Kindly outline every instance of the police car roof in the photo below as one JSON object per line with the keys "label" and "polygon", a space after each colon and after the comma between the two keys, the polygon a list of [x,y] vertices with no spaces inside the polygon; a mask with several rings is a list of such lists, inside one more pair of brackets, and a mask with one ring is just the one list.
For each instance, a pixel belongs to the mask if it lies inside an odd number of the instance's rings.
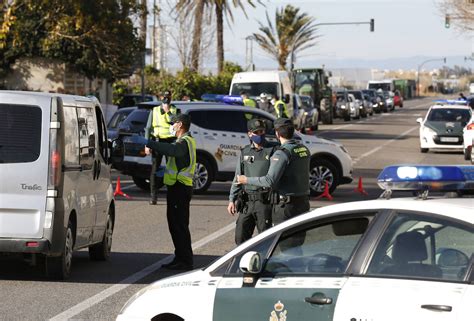
{"label": "police car roof", "polygon": [[[233,105],[221,103],[208,102],[200,101],[194,101],[190,102],[186,101],[173,101],[170,103],[183,110],[181,111],[198,109],[204,107],[209,107],[219,109],[223,109],[230,110],[228,109],[236,110],[247,111],[251,110],[257,112],[265,112],[256,108],[252,107],[246,106]],[[151,102],[144,102],[139,104],[137,108],[152,108],[161,105],[161,102],[153,101]]]}
{"label": "police car roof", "polygon": [[467,105],[462,105],[456,104],[452,105],[448,104],[436,104],[431,107],[433,109],[468,109],[469,111],[470,107]]}

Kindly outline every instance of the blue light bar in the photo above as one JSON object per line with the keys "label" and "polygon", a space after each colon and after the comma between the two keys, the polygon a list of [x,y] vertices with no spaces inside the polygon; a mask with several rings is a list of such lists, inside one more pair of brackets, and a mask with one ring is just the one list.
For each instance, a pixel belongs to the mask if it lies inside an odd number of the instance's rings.
{"label": "blue light bar", "polygon": [[234,105],[243,105],[243,101],[240,95],[231,95],[211,94],[203,94],[200,98],[204,101],[211,102],[217,102]]}
{"label": "blue light bar", "polygon": [[425,191],[451,191],[474,190],[474,166],[445,166],[423,165],[398,165],[385,167],[378,177],[378,184],[382,189],[387,190]]}
{"label": "blue light bar", "polygon": [[440,99],[442,100],[437,100],[433,101],[437,104],[444,105],[467,105],[467,101],[465,100],[452,100],[446,99],[448,100],[444,100]]}

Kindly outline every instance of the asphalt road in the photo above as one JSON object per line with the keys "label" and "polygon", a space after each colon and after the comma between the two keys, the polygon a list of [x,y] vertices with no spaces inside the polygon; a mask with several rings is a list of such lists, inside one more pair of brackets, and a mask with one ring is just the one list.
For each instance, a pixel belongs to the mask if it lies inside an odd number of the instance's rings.
{"label": "asphalt road", "polygon": [[[117,214],[111,258],[108,262],[89,262],[87,250],[74,253],[72,277],[67,282],[53,282],[44,277],[43,270],[32,266],[17,257],[0,257],[0,320],[41,320],[52,319],[113,320],[127,300],[137,291],[153,281],[173,274],[159,269],[161,264],[170,260],[173,247],[167,226],[165,196],[161,193],[157,207],[148,205],[148,194],[138,189],[128,177],[121,177],[122,186],[132,199],[117,198]],[[376,177],[384,166],[400,163],[435,164],[466,164],[461,153],[444,152],[423,154],[419,153],[418,125],[414,119],[424,116],[432,99],[405,101],[405,107],[392,113],[375,115],[366,119],[346,123],[338,119],[333,125],[321,125],[317,135],[342,142],[354,159],[354,183],[337,188],[333,201],[311,199],[311,207],[315,208],[342,202],[349,202],[377,198],[381,193],[376,184]],[[215,183],[206,195],[195,195],[192,200],[190,225],[195,255],[195,265],[200,268],[234,247],[234,218],[226,212],[229,183]],[[360,177],[368,196],[354,192]]]}

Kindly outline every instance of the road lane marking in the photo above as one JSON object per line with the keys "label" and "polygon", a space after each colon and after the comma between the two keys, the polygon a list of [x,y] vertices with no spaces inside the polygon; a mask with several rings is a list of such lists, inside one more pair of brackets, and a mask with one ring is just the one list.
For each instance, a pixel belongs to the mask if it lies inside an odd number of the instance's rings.
{"label": "road lane marking", "polygon": [[[159,269],[162,265],[164,263],[174,256],[173,255],[169,255],[164,258],[150,265],[138,272],[124,279],[115,285],[112,286],[81,302],[74,306],[51,318],[50,321],[68,320],[109,297],[121,291]],[[193,250],[199,249],[214,240],[227,233],[235,228],[235,222],[234,222],[199,240],[192,245]]]}
{"label": "road lane marking", "polygon": [[415,126],[404,132],[398,136],[388,141],[387,141],[381,145],[365,153],[358,157],[353,160],[353,166],[361,160],[371,155],[380,150],[386,146],[402,138],[410,133],[415,130],[419,129],[419,126]]}

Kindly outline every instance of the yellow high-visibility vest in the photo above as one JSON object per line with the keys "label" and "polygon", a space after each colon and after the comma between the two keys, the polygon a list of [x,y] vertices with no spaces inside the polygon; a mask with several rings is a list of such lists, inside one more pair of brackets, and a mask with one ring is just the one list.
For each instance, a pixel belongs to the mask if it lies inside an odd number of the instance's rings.
{"label": "yellow high-visibility vest", "polygon": [[245,99],[243,101],[244,106],[255,107],[256,107],[256,104],[254,100],[249,98]]}
{"label": "yellow high-visibility vest", "polygon": [[167,163],[164,176],[164,185],[174,185],[177,181],[187,186],[193,186],[193,182],[196,165],[196,143],[193,137],[187,135],[181,137],[177,142],[184,139],[187,143],[190,157],[189,165],[185,168],[178,170],[176,163],[175,157],[169,157]]}
{"label": "yellow high-visibility vest", "polygon": [[[277,118],[279,118],[283,117],[288,118],[290,117],[286,103],[282,100],[281,99],[277,101],[276,101],[274,105],[275,113]],[[282,105],[283,105],[283,115],[280,114],[280,110],[279,106]]]}
{"label": "yellow high-visibility vest", "polygon": [[157,138],[169,138],[173,136],[170,133],[170,118],[172,114],[177,114],[177,110],[176,106],[172,105],[171,104],[169,113],[164,112],[161,106],[158,106],[153,109],[152,128],[153,126],[153,136]]}

